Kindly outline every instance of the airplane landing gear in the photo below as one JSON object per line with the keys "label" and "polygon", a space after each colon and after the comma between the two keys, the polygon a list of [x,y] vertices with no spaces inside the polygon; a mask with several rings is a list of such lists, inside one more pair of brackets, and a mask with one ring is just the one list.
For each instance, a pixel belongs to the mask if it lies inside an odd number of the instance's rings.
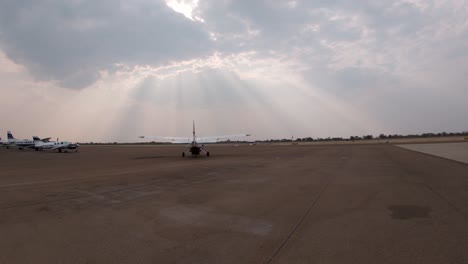
{"label": "airplane landing gear", "polygon": [[206,155],[208,157],[210,157],[210,152],[207,152]]}
{"label": "airplane landing gear", "polygon": [[182,157],[185,157],[185,152],[182,152]]}

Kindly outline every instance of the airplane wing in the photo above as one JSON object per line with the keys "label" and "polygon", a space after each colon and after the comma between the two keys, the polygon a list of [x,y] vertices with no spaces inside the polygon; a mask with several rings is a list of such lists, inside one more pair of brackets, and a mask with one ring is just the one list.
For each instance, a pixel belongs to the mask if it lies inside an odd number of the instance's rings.
{"label": "airplane wing", "polygon": [[201,137],[197,138],[197,142],[202,143],[214,143],[228,140],[241,137],[247,137],[251,135],[249,134],[234,134],[232,135],[214,136],[205,137]]}
{"label": "airplane wing", "polygon": [[170,137],[152,136],[140,136],[139,138],[143,139],[147,139],[158,142],[168,142],[177,144],[178,143],[191,143],[193,139],[194,138],[184,137]]}
{"label": "airplane wing", "polygon": [[[170,137],[150,136],[140,136],[139,138],[143,139],[147,139],[158,142],[168,142],[178,144],[184,144],[191,143],[193,139],[192,137]],[[251,135],[249,134],[235,134],[231,135],[214,136],[204,137],[197,137],[196,140],[199,143],[214,143],[231,139],[241,137],[247,137]]]}
{"label": "airplane wing", "polygon": [[51,138],[49,137],[47,138],[41,139],[41,141],[45,142],[49,142]]}
{"label": "airplane wing", "polygon": [[68,143],[66,144],[62,144],[54,146],[50,149],[55,150],[60,150],[60,149],[64,150],[71,149],[75,149],[79,147],[79,144],[77,143]]}

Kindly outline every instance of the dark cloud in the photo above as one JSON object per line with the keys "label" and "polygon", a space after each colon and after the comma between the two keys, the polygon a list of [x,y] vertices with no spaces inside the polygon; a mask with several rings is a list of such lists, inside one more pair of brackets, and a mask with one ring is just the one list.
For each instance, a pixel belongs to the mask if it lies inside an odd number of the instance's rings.
{"label": "dark cloud", "polygon": [[134,1],[130,2],[105,0],[97,1],[11,1],[0,2],[0,47],[10,59],[27,67],[36,78],[44,80],[57,80],[64,87],[83,87],[95,81],[99,70],[111,69],[113,64],[120,63],[131,65],[156,65],[175,60],[188,59],[205,55],[210,52],[212,44],[207,33],[201,29],[199,25],[167,7],[163,1]]}
{"label": "dark cloud", "polygon": [[[247,51],[255,51],[259,57],[279,57],[294,60],[304,68],[305,79],[317,84],[322,84],[321,88],[339,93],[343,85],[364,87],[398,78],[398,74],[437,63],[447,58],[448,54],[455,59],[465,52],[466,30],[460,29],[462,36],[450,35],[450,30],[463,23],[466,4],[459,4],[454,0],[441,4],[430,1],[354,1],[336,0],[302,1],[240,0],[234,1],[200,0],[193,16],[203,18],[204,23],[190,20],[166,6],[163,0],[141,0],[129,2],[108,0],[92,1],[15,1],[11,0],[0,2],[0,47],[10,59],[27,67],[40,80],[57,80],[60,85],[68,87],[83,87],[95,81],[99,74],[99,70],[112,70],[115,63],[123,63],[127,65],[161,65],[168,62],[197,58],[218,51],[224,54],[234,54]],[[438,59],[430,54],[443,53]]]}

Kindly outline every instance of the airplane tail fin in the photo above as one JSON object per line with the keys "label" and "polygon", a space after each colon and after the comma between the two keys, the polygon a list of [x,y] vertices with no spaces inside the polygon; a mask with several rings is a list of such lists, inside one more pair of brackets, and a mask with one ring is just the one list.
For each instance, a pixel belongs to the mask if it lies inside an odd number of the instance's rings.
{"label": "airplane tail fin", "polygon": [[195,122],[193,120],[193,138],[194,142],[196,138],[195,126]]}
{"label": "airplane tail fin", "polygon": [[7,134],[8,141],[9,140],[14,140],[15,139],[12,133],[10,132],[12,131],[8,131]]}

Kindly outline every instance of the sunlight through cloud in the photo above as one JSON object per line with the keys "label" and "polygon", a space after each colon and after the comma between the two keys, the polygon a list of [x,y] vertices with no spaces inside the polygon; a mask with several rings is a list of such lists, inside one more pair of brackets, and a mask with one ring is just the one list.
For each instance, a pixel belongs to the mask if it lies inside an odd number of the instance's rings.
{"label": "sunlight through cloud", "polygon": [[166,0],[166,4],[176,12],[183,14],[186,17],[191,20],[203,22],[203,19],[199,17],[193,15],[193,11],[198,5],[199,0]]}

